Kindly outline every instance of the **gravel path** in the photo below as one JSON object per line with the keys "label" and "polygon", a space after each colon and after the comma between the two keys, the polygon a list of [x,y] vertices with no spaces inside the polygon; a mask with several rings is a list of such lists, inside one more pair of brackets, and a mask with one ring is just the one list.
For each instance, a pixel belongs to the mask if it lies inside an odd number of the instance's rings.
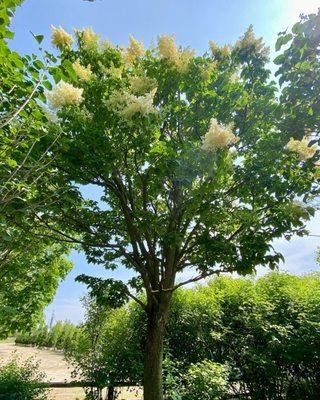
{"label": "gravel path", "polygon": [[[71,374],[71,370],[62,355],[62,354],[56,351],[35,348],[33,347],[17,346],[12,342],[4,341],[6,342],[0,342],[0,363],[2,364],[9,360],[14,352],[23,359],[26,359],[30,357],[34,357],[39,361],[41,369],[46,373],[49,382],[68,382],[72,381]],[[84,391],[80,388],[64,388],[62,389],[52,389],[50,392],[50,398],[53,400],[84,400]],[[137,396],[132,392],[126,390],[122,390],[118,398],[120,400],[139,400],[142,396]]]}

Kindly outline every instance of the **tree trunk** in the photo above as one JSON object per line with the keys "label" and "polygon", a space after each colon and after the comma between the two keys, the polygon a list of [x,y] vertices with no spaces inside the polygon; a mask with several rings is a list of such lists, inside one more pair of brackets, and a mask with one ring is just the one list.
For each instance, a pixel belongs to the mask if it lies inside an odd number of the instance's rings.
{"label": "tree trunk", "polygon": [[115,398],[115,388],[113,386],[109,386],[111,387],[108,387],[107,396],[107,400],[114,400]]}
{"label": "tree trunk", "polygon": [[148,321],[147,326],[147,332],[145,352],[144,377],[144,400],[163,400],[162,364],[163,358],[163,340],[165,321],[165,312],[158,307],[152,306],[148,307],[147,314]]}

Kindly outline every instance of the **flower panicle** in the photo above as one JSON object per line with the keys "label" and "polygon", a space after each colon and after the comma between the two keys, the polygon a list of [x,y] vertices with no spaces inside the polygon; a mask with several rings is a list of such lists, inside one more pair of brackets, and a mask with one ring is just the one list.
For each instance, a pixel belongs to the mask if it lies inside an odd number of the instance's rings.
{"label": "flower panicle", "polygon": [[292,136],[286,146],[289,151],[294,152],[298,155],[301,161],[305,161],[308,159],[313,157],[317,150],[317,145],[315,144],[311,146],[309,146],[309,139],[305,136],[300,140],[295,140]]}
{"label": "flower panicle", "polygon": [[51,26],[51,32],[52,30],[51,41],[53,45],[54,46],[59,48],[66,47],[71,48],[71,47],[73,43],[73,37],[69,34],[60,26],[61,27],[56,27],[52,25]]}
{"label": "flower panicle", "polygon": [[80,104],[83,100],[82,93],[83,95],[83,88],[77,88],[70,84],[61,80],[56,87],[51,91],[47,95],[50,105],[52,109],[58,109],[64,106],[69,105],[76,105]]}
{"label": "flower panicle", "polygon": [[211,118],[209,129],[203,139],[202,148],[207,151],[214,152],[218,149],[226,148],[236,143],[240,138],[233,134],[232,129],[232,125],[230,124],[226,126],[219,124],[215,118]]}

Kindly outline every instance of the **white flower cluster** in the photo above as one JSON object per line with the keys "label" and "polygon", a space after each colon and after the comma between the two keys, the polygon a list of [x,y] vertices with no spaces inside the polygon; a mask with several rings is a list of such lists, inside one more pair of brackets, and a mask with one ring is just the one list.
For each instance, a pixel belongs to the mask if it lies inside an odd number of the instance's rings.
{"label": "white flower cluster", "polygon": [[307,137],[303,137],[303,139],[299,141],[292,138],[290,138],[290,140],[287,145],[287,149],[290,151],[297,153],[299,157],[302,161],[304,161],[310,158],[314,155],[317,150],[317,146],[315,143],[313,146],[309,146],[309,141]]}
{"label": "white flower cluster", "polygon": [[233,134],[231,125],[225,126],[219,124],[215,118],[211,118],[210,125],[208,132],[204,135],[203,141],[202,148],[207,151],[214,152],[218,149],[227,147],[237,142],[239,138]]}
{"label": "white flower cluster", "polygon": [[249,51],[247,50],[254,51],[255,53],[259,53],[261,52],[266,55],[268,54],[268,49],[264,47],[263,39],[261,38],[256,38],[254,34],[253,27],[251,24],[243,36],[239,38],[234,47],[236,49],[242,51]]}
{"label": "white flower cluster", "polygon": [[81,103],[83,99],[82,94],[84,89],[77,88],[70,84],[63,81],[61,81],[52,91],[47,94],[47,97],[50,103],[51,109],[57,109],[62,107],[66,105],[76,105]]}
{"label": "white flower cluster", "polygon": [[125,48],[124,55],[124,60],[127,65],[132,65],[138,58],[143,56],[144,54],[144,50],[143,43],[137,40],[131,35],[129,37],[129,45],[126,50]]}
{"label": "white flower cluster", "polygon": [[51,37],[51,41],[53,45],[59,48],[64,46],[71,47],[73,43],[73,39],[71,35],[69,34],[61,27],[58,28],[52,25],[51,24],[51,29],[52,33]]}
{"label": "white flower cluster", "polygon": [[182,72],[186,70],[190,61],[194,57],[195,53],[194,50],[187,49],[180,51],[175,43],[173,35],[169,36],[163,35],[158,37],[158,52],[161,58],[166,59],[170,61]]}
{"label": "white flower cluster", "polygon": [[229,56],[231,52],[230,47],[227,45],[225,45],[221,47],[218,46],[216,42],[210,40],[209,42],[209,46],[213,56],[219,56],[224,58]]}
{"label": "white flower cluster", "polygon": [[157,87],[157,83],[155,79],[150,78],[146,76],[142,76],[134,75],[130,77],[130,89],[132,93],[136,95],[140,95],[145,93],[150,92],[156,88]]}
{"label": "white flower cluster", "polygon": [[156,111],[153,105],[154,97],[156,89],[152,91],[141,96],[137,96],[133,94],[127,92],[119,93],[115,93],[110,97],[108,101],[108,105],[117,113],[123,117],[127,119],[131,119],[134,114],[139,113],[144,116],[148,114],[153,113]]}
{"label": "white flower cluster", "polygon": [[88,50],[92,50],[96,49],[99,42],[99,35],[94,32],[92,28],[89,28],[91,27],[80,30],[74,29],[75,33],[78,40],[78,44],[79,46],[83,46],[84,49]]}
{"label": "white flower cluster", "polygon": [[106,70],[108,74],[112,77],[117,79],[121,79],[123,70],[121,67],[115,67],[113,64],[111,67]]}
{"label": "white flower cluster", "polygon": [[92,74],[91,67],[89,64],[87,67],[82,66],[79,59],[77,59],[72,65],[73,68],[76,73],[77,76],[80,80],[87,81],[91,78]]}

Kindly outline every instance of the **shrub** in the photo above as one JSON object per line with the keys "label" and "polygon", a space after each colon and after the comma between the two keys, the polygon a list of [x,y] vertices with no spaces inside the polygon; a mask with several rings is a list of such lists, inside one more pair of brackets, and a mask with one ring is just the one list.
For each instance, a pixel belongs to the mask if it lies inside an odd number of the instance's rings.
{"label": "shrub", "polygon": [[47,388],[43,382],[46,378],[45,374],[39,371],[39,365],[34,359],[30,358],[23,362],[15,356],[5,365],[0,366],[0,400],[43,400],[47,399]]}
{"label": "shrub", "polygon": [[189,368],[185,378],[185,386],[182,392],[182,400],[219,400],[227,398],[228,394],[228,376],[229,374],[227,366],[207,360],[204,360],[196,364],[192,364]]}

